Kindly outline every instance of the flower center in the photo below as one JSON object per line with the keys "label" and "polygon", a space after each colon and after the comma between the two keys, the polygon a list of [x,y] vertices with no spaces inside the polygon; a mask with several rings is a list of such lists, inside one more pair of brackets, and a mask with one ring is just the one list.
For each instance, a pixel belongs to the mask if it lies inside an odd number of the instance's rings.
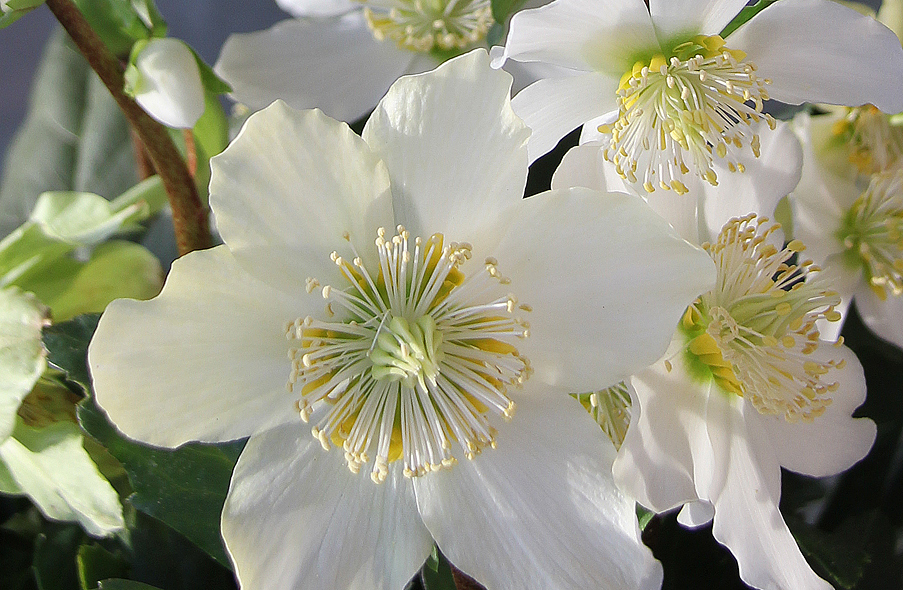
{"label": "flower center", "polygon": [[687,351],[692,366],[705,372],[725,391],[748,398],[757,410],[765,414],[783,415],[790,422],[811,420],[822,414],[831,401],[828,394],[837,389],[837,383],[825,381],[825,375],[833,368],[843,368],[843,360],[822,362],[811,359],[820,344],[817,320],[839,321],[841,315],[833,308],[841,302],[837,294],[827,290],[815,273],[819,270],[809,259],[798,264],[788,264],[789,260],[803,251],[805,247],[795,239],[780,251],[769,242],[768,237],[780,227],[776,224],[765,226],[767,220],[750,215],[727,223],[715,243],[703,245],[715,261],[718,271],[716,288],[700,297],[685,313],[681,326],[688,339]]}
{"label": "flower center", "polygon": [[622,382],[616,385],[596,392],[574,395],[600,426],[618,450],[622,444],[630,424],[632,402],[626,384]]}
{"label": "flower center", "polygon": [[729,170],[744,172],[744,166],[737,161],[736,152],[748,146],[757,158],[760,150],[760,138],[750,130],[750,123],[765,118],[772,130],[776,124],[772,116],[760,114],[768,95],[764,87],[770,80],[757,78],[754,64],[744,61],[744,52],[726,47],[722,38],[716,35],[698,37],[676,47],[669,58],[656,54],[648,63],[638,62],[622,78],[618,93],[619,117],[613,124],[600,126],[598,131],[612,135],[603,156],[615,165],[619,174],[632,183],[642,179],[646,192],[653,192],[656,186],[682,194],[688,189],[679,178],[693,169],[712,185],[717,185],[717,175],[712,167],[714,154],[727,160]]}
{"label": "flower center", "polygon": [[856,199],[845,215],[837,235],[845,247],[849,262],[862,268],[870,287],[880,299],[885,300],[889,292],[896,297],[903,293],[903,169],[900,168],[873,175],[866,191]]}
{"label": "flower center", "polygon": [[400,47],[419,52],[429,52],[435,50],[462,50],[484,38],[494,22],[490,0],[360,0],[366,4],[365,17],[375,38],[381,41],[387,39],[394,40]]}
{"label": "flower center", "polygon": [[[413,239],[401,225],[396,235],[388,240],[382,227],[375,242],[380,265],[375,274],[367,269],[356,251],[351,262],[334,253],[332,257],[348,285],[344,288],[322,287],[328,319],[300,318],[286,327],[293,368],[287,385],[290,392],[301,386],[298,408],[305,423],[319,413],[312,433],[327,451],[334,445],[343,447],[349,469],[356,473],[372,459],[371,478],[378,483],[386,479],[389,463],[402,459],[406,477],[417,476],[456,464],[451,445],[455,441],[469,460],[488,446],[494,447],[496,431],[489,420],[494,415],[510,420],[516,408],[506,389],[523,383],[532,372],[528,360],[520,355],[513,343],[529,334],[528,324],[515,313],[531,310],[510,294],[500,295],[500,286],[510,282],[499,273],[496,260],[489,258],[479,270],[466,277],[460,269],[472,257],[470,244],[445,243],[442,234]],[[309,292],[321,286],[316,279],[308,279]]]}
{"label": "flower center", "polygon": [[870,175],[885,170],[903,155],[903,127],[894,123],[894,119],[871,105],[849,109],[846,117],[834,123],[833,133],[847,144],[849,151],[849,159],[861,174]]}

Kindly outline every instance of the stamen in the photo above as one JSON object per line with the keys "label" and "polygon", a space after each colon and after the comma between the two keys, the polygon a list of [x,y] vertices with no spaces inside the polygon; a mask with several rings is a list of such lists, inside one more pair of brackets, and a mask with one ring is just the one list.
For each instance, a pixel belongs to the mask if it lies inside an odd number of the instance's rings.
{"label": "stamen", "polygon": [[371,31],[377,40],[391,39],[403,48],[418,52],[462,50],[484,39],[494,22],[490,0],[360,0],[365,6],[364,13]]}
{"label": "stamen", "polygon": [[627,430],[630,425],[632,401],[626,384],[622,382],[614,386],[595,392],[573,395],[581,403],[612,441],[616,449],[620,448],[626,436]]}
{"label": "stamen", "polygon": [[293,365],[287,387],[290,392],[300,385],[299,414],[305,423],[320,414],[311,432],[324,448],[341,447],[350,470],[356,473],[369,462],[371,479],[378,483],[386,479],[391,462],[403,460],[403,473],[411,478],[454,465],[453,442],[471,459],[495,443],[496,430],[491,426],[491,415],[510,420],[516,407],[506,392],[509,386],[520,386],[532,373],[528,360],[520,355],[513,343],[528,335],[528,324],[514,313],[530,310],[510,294],[499,294],[499,285],[506,284],[493,258],[469,277],[460,270],[472,256],[470,244],[445,243],[441,234],[415,239],[401,226],[390,240],[380,228],[375,243],[379,260],[378,272],[371,274],[356,251],[350,263],[336,252],[331,256],[348,285],[341,289],[327,284],[320,291],[336,316],[324,321],[309,316],[286,325],[286,335],[293,344],[288,353]]}
{"label": "stamen", "polygon": [[715,243],[703,245],[717,264],[718,277],[715,289],[700,297],[686,312],[681,327],[688,336],[687,352],[691,362],[703,367],[723,390],[745,397],[762,413],[782,415],[789,421],[809,421],[822,414],[831,402],[829,394],[837,385],[824,379],[829,370],[842,367],[843,361],[815,361],[810,355],[818,349],[821,337],[815,323],[820,320],[837,321],[841,315],[834,309],[840,302],[839,296],[826,288],[811,260],[793,265],[789,260],[805,249],[797,239],[780,251],[768,240],[780,226],[776,224],[766,225],[767,220],[750,215],[727,223]]}
{"label": "stamen", "polygon": [[832,132],[847,144],[849,151],[848,158],[862,175],[871,175],[886,170],[903,156],[903,127],[898,123],[894,123],[890,116],[871,105],[848,109],[845,117],[835,122]]}
{"label": "stamen", "polygon": [[847,262],[852,266],[862,268],[865,278],[872,290],[882,301],[890,294],[895,297],[903,294],[903,169],[895,168],[886,172],[873,175],[868,188],[854,203],[845,215],[837,236],[846,249]]}
{"label": "stamen", "polygon": [[716,36],[699,36],[675,48],[669,60],[661,55],[654,56],[647,65],[639,61],[623,78],[618,91],[619,117],[612,125],[599,126],[599,131],[611,135],[604,157],[615,165],[617,172],[629,182],[641,182],[647,192],[654,192],[655,186],[681,194],[688,190],[680,178],[691,170],[711,184],[717,186],[717,175],[713,168],[714,156],[725,159],[730,170],[743,172],[743,166],[737,159],[737,153],[746,146],[758,157],[761,142],[749,125],[764,118],[773,130],[775,122],[771,116],[761,114],[763,103],[768,97],[765,87],[771,81],[757,77],[755,65],[745,61],[744,52],[727,48],[722,37]]}

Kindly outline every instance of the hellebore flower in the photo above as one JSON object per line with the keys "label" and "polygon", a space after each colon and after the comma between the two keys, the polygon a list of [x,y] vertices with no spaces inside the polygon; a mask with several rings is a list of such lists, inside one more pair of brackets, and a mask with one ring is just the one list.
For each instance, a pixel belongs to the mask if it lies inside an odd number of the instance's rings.
{"label": "hellebore flower", "polygon": [[725,28],[746,4],[744,0],[651,0],[648,7],[640,0],[557,0],[547,6],[518,13],[512,19],[504,56],[520,61],[558,65],[558,76],[545,78],[522,90],[513,100],[513,107],[533,131],[529,147],[531,162],[549,150],[569,131],[583,124],[581,143],[601,138],[603,154],[629,182],[650,193],[658,188],[685,193],[687,175],[695,175],[714,185],[723,177],[714,170],[713,160],[725,159],[727,169],[742,171],[742,153],[759,154],[762,138],[750,125],[763,119],[773,128],[775,120],[762,112],[764,100],[772,99],[795,104],[807,101],[858,106],[868,102],[887,112],[903,111],[903,50],[894,34],[875,20],[828,0],[781,0],[768,6],[734,31]]}
{"label": "hellebore flower", "polygon": [[210,202],[226,245],[177,259],[161,295],[151,302],[115,301],[103,316],[88,354],[98,402],[124,433],[154,445],[176,446],[188,440],[221,441],[250,436],[234,472],[222,519],[222,533],[243,587],[400,588],[423,564],[435,541],[452,563],[491,588],[658,588],[662,573],[639,539],[632,501],[618,493],[609,473],[615,450],[568,391],[588,391],[622,379],[662,354],[684,307],[712,284],[712,261],[681,239],[637,197],[575,189],[522,198],[527,172],[527,129],[509,107],[510,75],[490,68],[487,52],[476,50],[429,73],[400,79],[381,102],[360,137],[318,111],[296,112],[280,101],[252,116],[231,146],[214,159]]}
{"label": "hellebore flower", "polygon": [[281,21],[268,30],[229,36],[215,66],[215,72],[232,86],[234,98],[255,110],[263,108],[277,98],[296,108],[321,108],[330,117],[350,122],[367,114],[399,76],[432,69],[450,55],[482,43],[494,21],[489,0],[368,0],[360,2],[349,0],[276,0],[280,7],[297,18]]}

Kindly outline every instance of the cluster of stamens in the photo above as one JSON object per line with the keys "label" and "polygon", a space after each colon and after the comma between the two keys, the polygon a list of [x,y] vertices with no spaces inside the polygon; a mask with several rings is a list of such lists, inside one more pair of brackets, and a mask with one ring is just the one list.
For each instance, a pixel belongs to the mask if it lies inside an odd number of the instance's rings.
{"label": "cluster of stamens", "polygon": [[630,423],[632,402],[627,386],[623,381],[616,385],[602,390],[589,393],[574,395],[612,441],[615,447],[619,449],[625,438]]}
{"label": "cluster of stamens", "polygon": [[286,326],[292,369],[287,388],[291,392],[300,386],[299,413],[306,423],[318,414],[312,433],[327,451],[333,445],[342,447],[349,470],[356,473],[372,460],[371,477],[377,483],[386,480],[390,462],[403,460],[403,473],[410,478],[456,464],[451,444],[455,441],[469,460],[488,446],[494,448],[496,432],[489,420],[492,414],[510,420],[516,408],[506,389],[523,383],[532,372],[529,364],[512,343],[529,335],[529,324],[516,314],[531,309],[510,294],[501,295],[500,286],[511,282],[499,272],[496,260],[487,258],[482,268],[467,276],[460,269],[472,256],[470,244],[445,243],[442,234],[413,239],[401,225],[396,236],[389,238],[381,227],[375,243],[379,262],[378,272],[370,272],[356,251],[350,261],[333,252],[332,258],[348,285],[344,289],[322,286],[317,279],[307,279],[308,293],[320,288],[327,302],[324,321],[307,315]]}
{"label": "cluster of stamens", "polygon": [[837,383],[825,379],[830,370],[842,368],[845,361],[821,361],[811,357],[821,344],[816,324],[819,320],[838,321],[841,315],[834,309],[840,302],[839,295],[824,288],[815,274],[819,270],[810,259],[792,265],[789,260],[800,255],[804,248],[796,239],[780,250],[769,241],[779,228],[777,224],[766,225],[767,219],[750,215],[727,223],[715,243],[702,245],[715,261],[718,272],[716,287],[689,306],[681,325],[689,339],[687,349],[691,362],[700,363],[722,389],[746,398],[762,413],[782,416],[790,422],[811,420],[822,414],[831,402],[829,394],[837,389]]}
{"label": "cluster of stamens", "polygon": [[365,15],[369,26],[376,40],[392,39],[401,47],[418,52],[462,50],[484,39],[494,22],[490,0],[361,0],[366,4]]}
{"label": "cluster of stamens", "polygon": [[871,175],[886,170],[899,161],[903,153],[903,127],[890,116],[882,112],[872,105],[866,105],[861,107],[849,108],[843,118],[835,122],[832,133],[844,140],[849,150],[849,159],[862,175]]}
{"label": "cluster of stamens", "polygon": [[725,160],[729,170],[743,172],[744,166],[737,158],[737,152],[747,147],[758,157],[761,142],[749,125],[764,118],[773,130],[776,121],[769,115],[762,114],[763,102],[769,98],[764,86],[771,80],[757,78],[755,65],[746,61],[744,52],[727,48],[718,35],[698,37],[675,48],[670,57],[655,55],[648,63],[638,62],[623,76],[618,92],[619,117],[613,124],[600,126],[598,131],[611,135],[604,157],[614,164],[619,174],[633,184],[641,181],[646,191],[652,193],[657,187],[683,194],[688,190],[681,178],[691,170],[713,185],[717,185],[717,175],[713,167],[715,156]]}
{"label": "cluster of stamens", "polygon": [[845,215],[837,236],[844,244],[851,263],[862,268],[869,285],[879,298],[884,300],[890,292],[894,297],[903,294],[903,168],[894,168],[885,172],[873,175],[866,191],[856,199]]}

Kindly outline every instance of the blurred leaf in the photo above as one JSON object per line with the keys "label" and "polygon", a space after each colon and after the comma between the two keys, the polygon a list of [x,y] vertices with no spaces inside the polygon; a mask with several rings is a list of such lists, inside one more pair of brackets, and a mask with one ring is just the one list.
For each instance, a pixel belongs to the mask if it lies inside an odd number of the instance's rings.
{"label": "blurred leaf", "polygon": [[119,232],[124,225],[133,224],[145,218],[148,208],[143,201],[133,200],[125,207],[117,208],[117,203],[92,193],[71,191],[49,191],[41,194],[29,219],[37,224],[50,237],[60,241],[73,243],[82,246],[92,246],[100,243]]}
{"label": "blurred leaf", "polygon": [[55,320],[67,320],[82,314],[102,312],[111,301],[118,298],[127,298],[145,300],[156,296],[162,287],[163,271],[157,258],[141,245],[125,241],[113,241],[103,244],[95,249],[90,260],[82,266],[70,280],[66,290],[54,298],[45,300],[52,310]]}
{"label": "blurred leaf", "polygon": [[217,96],[207,92],[205,96],[206,107],[204,113],[195,125],[193,131],[197,143],[209,157],[216,155],[223,151],[228,144],[229,122]]}
{"label": "blurred leaf", "polygon": [[731,22],[727,24],[720,34],[721,38],[725,38],[766,8],[778,0],[759,0],[755,5],[745,7],[737,14]]}
{"label": "blurred leaf", "polygon": [[68,321],[52,325],[44,329],[44,345],[48,352],[48,361],[53,365],[66,373],[68,379],[80,385],[86,393],[90,391],[90,378],[87,366],[87,347],[99,321],[100,314],[85,314]]}
{"label": "blurred leaf", "polygon": [[31,540],[15,532],[7,530],[8,520],[0,531],[0,570],[3,576],[4,590],[31,590],[36,589],[32,567],[34,544]]}
{"label": "blurred leaf", "polygon": [[122,509],[117,493],[101,474],[82,445],[82,434],[75,422],[61,421],[42,427],[32,427],[19,420],[11,436],[0,447],[0,457],[17,485],[35,504],[48,519],[77,522],[90,534],[98,537],[110,535],[124,528]]}
{"label": "blurred leaf", "polygon": [[842,530],[835,533],[826,533],[800,520],[786,519],[802,552],[817,573],[837,588],[851,590],[859,581],[870,558],[864,547],[867,540],[863,534],[849,534],[853,531]]}
{"label": "blurred leaf", "polygon": [[26,14],[34,8],[44,3],[44,0],[7,0],[4,8],[0,9],[0,29],[4,28],[17,20]]}
{"label": "blurred leaf", "polygon": [[85,536],[79,527],[74,525],[54,525],[47,526],[47,532],[39,535],[36,541],[32,567],[39,590],[72,590],[78,587],[78,579],[76,563],[77,551]]}
{"label": "blurred leaf", "polygon": [[161,590],[155,586],[154,586],[131,580],[125,579],[108,579],[100,582],[99,586],[99,590]]}
{"label": "blurred leaf", "polygon": [[31,390],[46,367],[45,353],[41,340],[41,332],[48,311],[33,295],[20,291],[16,286],[0,290],[0,443],[3,443],[13,430],[17,411],[21,402]]}
{"label": "blurred leaf", "polygon": [[56,190],[70,190],[94,193],[105,196],[118,195],[138,182],[131,136],[128,125],[108,91],[90,69],[63,31],[59,30],[51,37],[36,75],[29,101],[29,112],[8,151],[0,184],[0,235],[6,235],[26,221],[41,193]]}
{"label": "blurred leaf", "polygon": [[128,564],[121,556],[114,554],[97,544],[83,545],[78,549],[77,558],[77,570],[81,590],[95,590],[101,581],[125,575],[128,570]]}
{"label": "blurred leaf", "polygon": [[432,553],[421,569],[421,581],[425,590],[456,590],[456,586],[450,565],[443,555],[439,551],[435,545]]}
{"label": "blurred leaf", "polygon": [[79,407],[78,416],[84,429],[109,450],[111,454],[123,464],[134,492],[128,501],[137,509],[165,523],[197,545],[220,563],[228,567],[229,563],[220,536],[220,516],[229,486],[232,470],[243,443],[224,446],[189,444],[174,450],[157,449],[138,444],[121,437],[92,400],[87,400]]}

